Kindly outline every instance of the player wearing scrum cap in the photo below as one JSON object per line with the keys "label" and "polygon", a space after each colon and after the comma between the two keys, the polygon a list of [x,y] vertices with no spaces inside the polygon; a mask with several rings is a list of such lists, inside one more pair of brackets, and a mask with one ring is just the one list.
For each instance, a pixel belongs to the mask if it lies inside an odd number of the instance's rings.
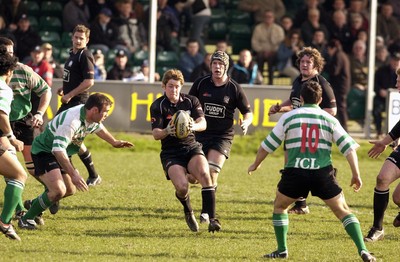
{"label": "player wearing scrum cap", "polygon": [[[239,121],[244,135],[252,121],[253,116],[249,102],[241,86],[227,75],[229,64],[229,57],[224,51],[215,51],[211,58],[211,74],[196,80],[190,89],[189,94],[195,96],[199,99],[204,111],[207,122],[207,128],[204,132],[196,133],[196,138],[203,146],[203,150],[207,158],[210,168],[210,172],[214,187],[217,187],[217,179],[225,161],[229,156],[234,135],[234,130],[233,126],[235,109],[238,108],[244,119]],[[208,222],[207,216],[202,212],[200,219],[201,222]]]}
{"label": "player wearing scrum cap", "polygon": [[179,110],[183,110],[189,113],[193,121],[190,126],[190,130],[199,132],[205,130],[207,125],[200,103],[196,97],[181,93],[184,80],[182,72],[176,69],[170,69],[164,73],[162,81],[162,87],[164,91],[164,95],[155,100],[152,104],[150,109],[152,128],[152,133],[155,140],[161,140],[161,152],[160,156],[163,168],[167,179],[171,181],[175,188],[175,195],[181,203],[184,209],[186,222],[191,231],[197,232],[199,227],[194,215],[190,202],[189,193],[189,183],[187,173],[192,174],[199,182],[202,186],[202,201],[203,209],[211,219],[208,228],[209,232],[219,231],[221,227],[218,220],[215,217],[215,192],[209,172],[207,161],[201,148],[201,144],[196,141],[192,131],[186,138],[178,139],[175,134],[175,127],[170,124],[173,115]]}

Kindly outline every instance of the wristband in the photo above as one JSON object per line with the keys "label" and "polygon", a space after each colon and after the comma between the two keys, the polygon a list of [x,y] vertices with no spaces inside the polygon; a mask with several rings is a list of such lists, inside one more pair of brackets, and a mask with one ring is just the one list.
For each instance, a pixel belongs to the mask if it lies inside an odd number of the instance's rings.
{"label": "wristband", "polygon": [[8,140],[12,141],[10,140],[15,140],[16,139],[15,135],[11,132],[7,134],[6,133],[6,137],[8,138]]}

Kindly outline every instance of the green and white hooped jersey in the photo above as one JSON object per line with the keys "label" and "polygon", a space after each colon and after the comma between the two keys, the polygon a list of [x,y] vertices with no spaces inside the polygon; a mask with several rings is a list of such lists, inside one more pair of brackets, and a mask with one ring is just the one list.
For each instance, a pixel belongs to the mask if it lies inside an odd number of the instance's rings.
{"label": "green and white hooped jersey", "polygon": [[31,99],[31,94],[32,92],[36,93],[39,97],[44,93],[50,88],[46,82],[30,67],[21,63],[17,63],[17,67],[13,71],[13,75],[9,85],[12,89],[14,94],[14,99],[11,105],[10,121],[15,121],[21,119],[26,116],[30,112],[32,108]]}
{"label": "green and white hooped jersey", "polygon": [[319,169],[331,165],[332,161],[331,156],[332,143],[336,143],[341,153],[346,156],[350,151],[359,147],[359,146],[347,132],[343,128],[340,124],[337,119],[315,105],[306,104],[302,107],[293,110],[282,115],[277,124],[266,138],[261,144],[264,150],[271,153],[277,149],[284,140],[286,148],[288,152],[288,161],[285,167],[288,168]]}
{"label": "green and white hooped jersey", "polygon": [[4,112],[5,114],[9,115],[11,110],[11,105],[13,98],[13,92],[11,88],[7,85],[5,81],[1,80],[0,81],[0,110]]}
{"label": "green and white hooped jersey", "polygon": [[51,153],[55,151],[64,151],[66,155],[70,156],[74,154],[78,153],[80,147],[86,136],[89,134],[95,133],[103,129],[105,127],[100,123],[88,123],[85,119],[86,113],[84,105],[78,105],[62,112],[54,117],[47,125],[44,132],[35,138],[33,142],[31,151],[34,155],[43,152]]}

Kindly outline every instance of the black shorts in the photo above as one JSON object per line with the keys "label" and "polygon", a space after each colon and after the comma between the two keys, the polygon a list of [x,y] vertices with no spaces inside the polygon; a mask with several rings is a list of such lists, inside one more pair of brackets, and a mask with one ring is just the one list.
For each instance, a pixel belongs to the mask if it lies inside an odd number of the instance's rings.
{"label": "black shorts", "polygon": [[399,146],[385,159],[393,163],[400,169],[400,146]]}
{"label": "black shorts", "polygon": [[[62,169],[55,156],[51,153],[46,153],[42,152],[38,154],[30,154],[32,155],[32,159],[34,163],[35,169],[35,176],[40,176],[55,169],[60,169],[62,174],[66,174],[66,172]],[[71,158],[71,157],[69,157],[71,163],[72,165]]]}
{"label": "black shorts", "polygon": [[279,192],[291,198],[295,198],[296,199],[302,197],[306,198],[309,192],[311,192],[313,196],[316,196],[324,200],[330,199],[336,196],[342,192],[342,188],[338,184],[336,179],[335,172],[332,166],[328,166],[317,170],[310,170],[295,168],[288,168],[282,171],[281,179],[278,184],[278,188]]}
{"label": "black shorts", "polygon": [[196,143],[196,145],[189,147],[184,147],[180,149],[176,150],[164,150],[160,153],[160,157],[163,168],[164,171],[167,179],[169,180],[168,171],[169,167],[173,165],[179,165],[187,169],[187,165],[192,157],[195,155],[204,155],[200,143]]}
{"label": "black shorts", "polygon": [[207,137],[202,137],[202,138],[198,140],[202,145],[203,151],[206,155],[208,154],[209,150],[213,149],[219,152],[225,156],[227,160],[229,157],[232,145],[232,141],[233,140],[219,137],[211,137],[205,138]]}
{"label": "black shorts", "polygon": [[32,114],[28,114],[27,116],[19,120],[10,122],[13,132],[17,139],[22,141],[23,143],[24,141],[24,145],[32,145],[32,144],[34,137],[34,130],[30,124],[32,118]]}

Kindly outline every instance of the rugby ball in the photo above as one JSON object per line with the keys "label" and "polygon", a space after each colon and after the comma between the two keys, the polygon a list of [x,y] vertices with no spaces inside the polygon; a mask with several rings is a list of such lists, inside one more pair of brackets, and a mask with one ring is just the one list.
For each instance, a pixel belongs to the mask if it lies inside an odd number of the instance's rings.
{"label": "rugby ball", "polygon": [[189,135],[190,131],[190,127],[189,127],[191,119],[190,115],[185,111],[183,110],[179,110],[173,115],[172,120],[173,125],[174,123],[175,129],[175,133],[176,137],[180,139],[185,138]]}

